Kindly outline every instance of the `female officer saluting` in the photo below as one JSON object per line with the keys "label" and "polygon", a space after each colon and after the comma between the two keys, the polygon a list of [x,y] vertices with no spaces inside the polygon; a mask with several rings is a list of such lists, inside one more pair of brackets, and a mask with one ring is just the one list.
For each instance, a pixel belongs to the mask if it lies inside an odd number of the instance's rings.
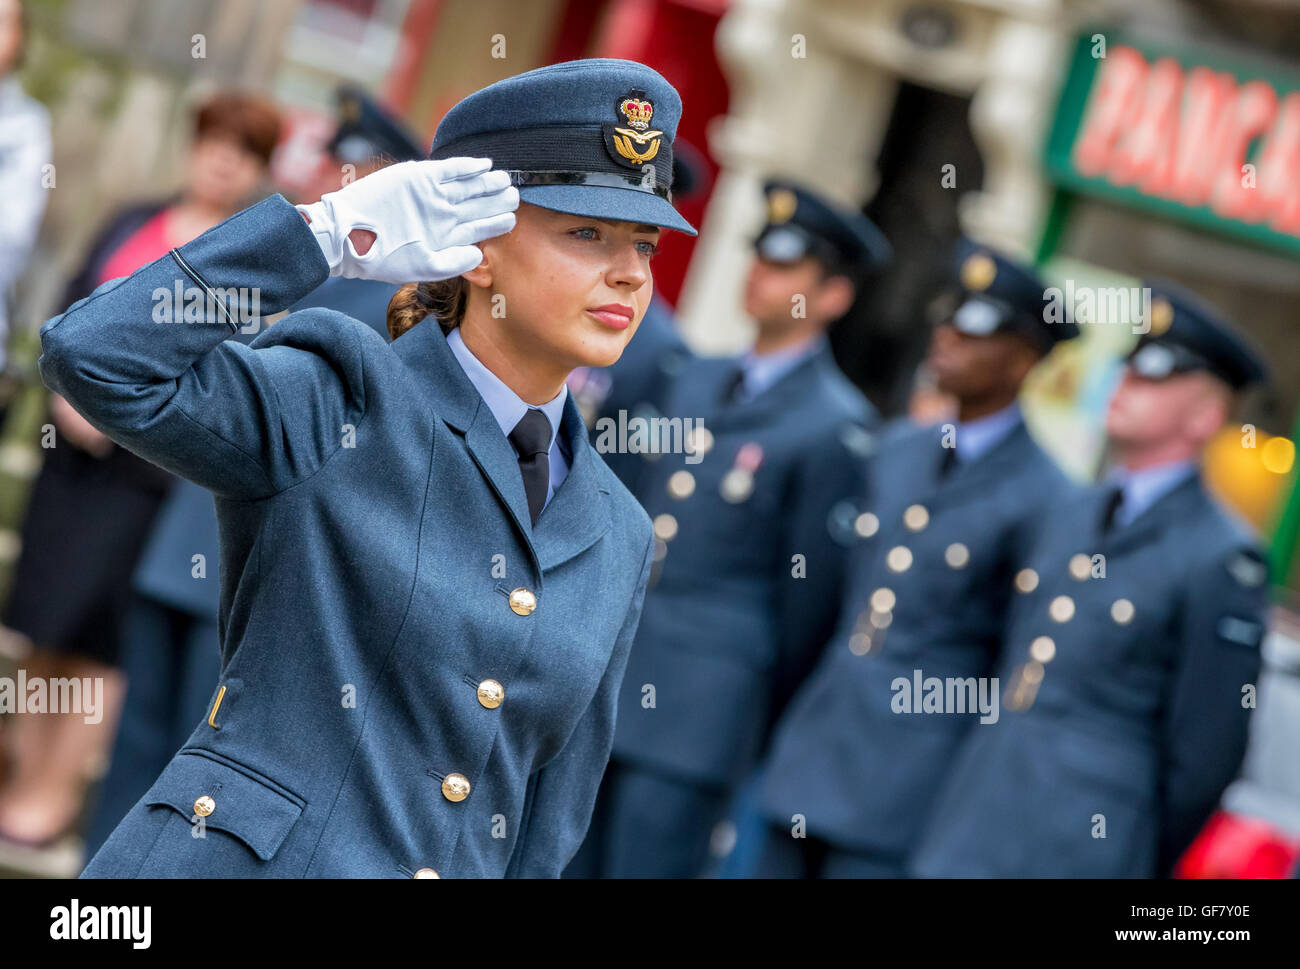
{"label": "female officer saluting", "polygon": [[[123,280],[112,281],[42,327],[42,377],[117,443],[214,491],[220,520],[222,673],[206,717],[88,865],[84,876],[558,876],[585,833],[612,737],[617,693],[640,610],[652,550],[649,520],[595,454],[564,383],[572,367],[608,365],[618,357],[651,300],[650,260],[661,226],[694,232],[670,205],[671,143],[681,109],[677,93],[659,74],[634,62],[592,59],[542,68],[487,87],[453,107],[437,130],[431,160],[393,165],[299,210],[274,195]],[[293,313],[246,347],[233,341],[218,289],[257,290],[265,314],[299,300],[329,275],[420,282],[394,298],[391,344],[359,321],[323,308]],[[218,304],[196,322],[159,320],[155,296],[180,286]]]}

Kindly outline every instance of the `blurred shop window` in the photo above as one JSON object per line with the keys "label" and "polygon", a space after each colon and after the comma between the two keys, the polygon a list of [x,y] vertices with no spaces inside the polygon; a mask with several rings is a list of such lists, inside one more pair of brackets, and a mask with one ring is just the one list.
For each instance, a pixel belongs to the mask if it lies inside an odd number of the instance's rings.
{"label": "blurred shop window", "polygon": [[171,41],[201,31],[203,26],[210,18],[213,0],[198,0],[192,3],[172,2],[165,0],[119,0],[115,3],[105,3],[100,0],[75,0],[66,7],[64,23],[67,35],[91,49],[129,50],[166,60],[189,56],[189,45],[182,46]]}
{"label": "blurred shop window", "polygon": [[285,55],[287,61],[301,69],[319,71],[335,77],[344,76],[365,84],[372,84],[386,76],[396,55],[403,23],[412,0],[304,0],[289,35]]}
{"label": "blurred shop window", "polygon": [[306,18],[314,25],[319,25],[323,30],[338,29],[345,31],[355,27],[358,22],[363,23],[373,17],[379,4],[377,0],[312,0],[306,4]]}
{"label": "blurred shop window", "polygon": [[70,0],[62,10],[63,37],[90,54],[125,55],[135,69],[160,69],[162,73],[227,79],[238,76],[248,86],[259,86],[271,75],[278,59],[278,38],[296,10],[300,0],[79,0]]}

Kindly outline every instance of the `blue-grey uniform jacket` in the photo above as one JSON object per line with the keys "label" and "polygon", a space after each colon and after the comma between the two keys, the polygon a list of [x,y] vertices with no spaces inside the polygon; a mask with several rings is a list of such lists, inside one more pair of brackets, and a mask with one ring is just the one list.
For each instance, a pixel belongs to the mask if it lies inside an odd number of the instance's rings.
{"label": "blue-grey uniform jacket", "polygon": [[891,426],[870,464],[869,510],[858,525],[866,537],[853,553],[849,586],[836,631],[813,674],[799,691],[776,729],[760,795],[762,814],[777,825],[790,826],[795,815],[803,815],[808,833],[843,848],[899,859],[914,844],[925,814],[944,781],[962,737],[978,722],[978,693],[967,693],[966,712],[923,713],[919,696],[899,698],[898,677],[912,691],[917,677],[986,677],[993,671],[1014,570],[1019,567],[1034,512],[1047,503],[1063,501],[1072,486],[1031,436],[1021,420],[1003,438],[975,459],[954,462],[944,474],[943,427]]}
{"label": "blue-grey uniform jacket", "polygon": [[658,563],[624,683],[614,747],[615,759],[666,771],[685,780],[723,786],[738,782],[755,764],[776,715],[813,664],[831,628],[843,586],[843,568],[861,498],[864,458],[873,443],[874,409],[837,368],[825,343],[750,401],[729,400],[726,393],[738,365],[735,360],[698,359],[686,364],[669,395],[668,413],[702,420],[704,431],[696,433],[698,463],[688,463],[684,454],[664,454],[647,462],[636,492],[655,524]]}
{"label": "blue-grey uniform jacket", "polygon": [[[134,590],[171,607],[204,619],[216,620],[219,602],[218,578],[219,540],[213,495],[205,488],[183,479],[174,484],[156,518],[132,579]],[[386,309],[396,287],[388,283],[333,276],[293,306],[293,311],[314,307],[330,308],[364,322],[387,340]],[[245,334],[242,328],[229,338],[250,344],[258,333]],[[195,555],[203,556],[204,568],[201,574],[195,570]]]}
{"label": "blue-grey uniform jacket", "polygon": [[260,287],[260,304],[273,314],[322,283],[328,268],[300,213],[280,196],[272,196],[122,280],[111,281],[42,326],[41,376],[95,425],[121,445],[215,493],[219,521],[221,674],[208,715],[86,868],[84,876],[558,876],[582,841],[612,738],[617,696],[651,564],[651,532],[645,514],[590,448],[577,407],[567,403],[562,427],[574,455],[569,475],[532,528],[516,454],[430,317],[389,345],[372,329],[335,311],[316,309],[290,315],[244,347],[217,313],[200,322],[154,322],[153,293],[176,286]]}
{"label": "blue-grey uniform jacket", "polygon": [[1003,699],[1000,719],[972,729],[931,815],[909,869],[921,875],[1150,877],[1167,874],[1213,810],[1242,760],[1268,600],[1267,566],[1247,531],[1220,509],[1194,474],[1127,524],[1104,529],[1106,489],[1090,488],[1082,499],[1054,509],[1017,576],[999,670]]}

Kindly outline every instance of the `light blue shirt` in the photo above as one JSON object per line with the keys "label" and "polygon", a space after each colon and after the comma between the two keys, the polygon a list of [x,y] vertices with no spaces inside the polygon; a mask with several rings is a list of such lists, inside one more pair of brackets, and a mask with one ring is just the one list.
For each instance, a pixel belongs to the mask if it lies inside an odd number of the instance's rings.
{"label": "light blue shirt", "polygon": [[555,398],[539,407],[534,407],[525,402],[498,377],[487,368],[465,345],[458,326],[447,337],[448,346],[487,405],[507,439],[528,409],[539,409],[546,415],[551,427],[551,440],[549,454],[549,481],[546,502],[549,502],[566,477],[569,469],[569,460],[560,444],[559,429],[567,396],[567,386],[563,386]]}
{"label": "light blue shirt", "polygon": [[808,356],[820,348],[827,339],[824,334],[817,334],[798,344],[766,354],[756,354],[751,350],[740,361],[743,373],[743,384],[738,396],[747,401],[757,396],[773,385]]}
{"label": "light blue shirt", "polygon": [[964,463],[978,459],[1011,433],[1022,422],[1023,418],[1018,402],[1014,402],[1001,410],[974,420],[958,424],[955,436],[957,460]]}
{"label": "light blue shirt", "polygon": [[1162,497],[1196,472],[1197,464],[1193,459],[1152,466],[1134,472],[1122,467],[1113,468],[1106,476],[1106,482],[1120,484],[1123,491],[1123,499],[1115,514],[1115,520],[1119,525],[1127,526]]}

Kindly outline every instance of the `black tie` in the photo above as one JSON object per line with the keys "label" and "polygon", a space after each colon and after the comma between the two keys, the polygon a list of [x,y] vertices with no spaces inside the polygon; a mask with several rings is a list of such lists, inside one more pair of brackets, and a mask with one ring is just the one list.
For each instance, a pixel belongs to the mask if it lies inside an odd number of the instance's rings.
{"label": "black tie", "polygon": [[941,445],[942,453],[939,466],[939,477],[944,478],[950,473],[957,463],[957,450],[955,445],[951,447]]}
{"label": "black tie", "polygon": [[728,404],[740,402],[744,385],[745,371],[742,366],[737,365],[727,376],[723,388],[723,402]]}
{"label": "black tie", "polygon": [[1123,502],[1123,487],[1116,484],[1111,486],[1105,502],[1102,520],[1102,534],[1110,531],[1114,524],[1118,512]]}
{"label": "black tie", "polygon": [[535,525],[545,503],[549,484],[549,450],[552,431],[550,421],[540,409],[529,409],[508,436],[519,456],[518,462],[522,475],[532,523]]}

